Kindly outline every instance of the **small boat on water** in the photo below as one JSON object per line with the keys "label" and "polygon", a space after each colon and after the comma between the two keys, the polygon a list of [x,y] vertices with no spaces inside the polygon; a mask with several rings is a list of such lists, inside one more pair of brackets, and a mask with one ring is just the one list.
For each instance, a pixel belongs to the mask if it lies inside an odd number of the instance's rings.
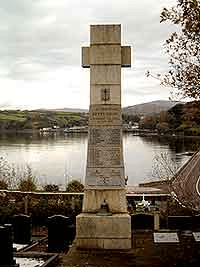
{"label": "small boat on water", "polygon": [[60,128],[59,126],[52,126],[54,127],[42,128],[41,127],[40,132],[55,132],[61,129]]}
{"label": "small boat on water", "polygon": [[88,127],[86,126],[78,126],[74,127],[71,127],[64,129],[64,133],[75,133],[88,132]]}

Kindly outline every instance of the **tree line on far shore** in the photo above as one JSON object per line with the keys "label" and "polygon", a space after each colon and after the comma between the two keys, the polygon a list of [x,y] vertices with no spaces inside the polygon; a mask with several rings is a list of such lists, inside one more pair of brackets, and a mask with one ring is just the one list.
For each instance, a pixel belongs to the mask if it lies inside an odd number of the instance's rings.
{"label": "tree line on far shore", "polygon": [[38,130],[44,128],[51,128],[55,126],[59,126],[60,128],[64,128],[76,126],[83,126],[87,125],[88,119],[88,114],[86,113],[63,112],[59,112],[47,110],[35,110],[31,111],[27,110],[4,110],[0,112],[0,131],[13,130],[28,130],[26,129],[34,130]]}
{"label": "tree line on far shore", "polygon": [[167,111],[163,111],[158,114],[144,115],[146,116],[141,115],[129,114],[123,114],[123,120],[126,124],[133,125],[134,123],[138,123],[139,129],[155,130],[159,133],[168,134],[173,134],[182,133],[188,136],[200,136],[200,101],[192,101],[190,102],[177,104]]}
{"label": "tree line on far shore", "polygon": [[[179,103],[177,104],[167,111],[162,111],[158,114],[153,114],[147,115],[122,112],[122,119],[124,125],[132,126],[136,123],[140,129],[156,130],[160,133],[167,134],[179,133],[181,132],[189,136],[196,136],[200,135],[200,101],[192,101],[185,103]],[[13,131],[22,130],[38,130],[44,128],[52,128],[56,126],[61,128],[65,128],[77,126],[88,126],[88,113],[57,112],[49,111],[35,111],[5,110],[0,112],[0,132],[9,130]]]}

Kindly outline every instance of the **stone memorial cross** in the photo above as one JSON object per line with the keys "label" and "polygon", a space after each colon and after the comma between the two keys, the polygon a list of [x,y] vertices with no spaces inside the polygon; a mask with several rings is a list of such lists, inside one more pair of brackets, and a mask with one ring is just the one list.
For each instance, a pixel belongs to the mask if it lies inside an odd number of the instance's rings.
{"label": "stone memorial cross", "polygon": [[[90,47],[82,47],[82,67],[86,68],[90,68],[90,99],[88,143],[87,165],[86,170],[84,199],[83,204],[83,214],[77,218],[78,225],[83,216],[92,216],[96,216],[103,202],[106,201],[111,214],[123,214],[128,216],[127,211],[124,168],[122,140],[121,98],[121,67],[131,67],[131,50],[130,46],[121,46],[121,25],[90,25]],[[83,237],[82,232],[78,227],[77,231],[79,238]],[[94,217],[94,220],[101,220]],[[94,226],[97,227],[98,223]]]}
{"label": "stone memorial cross", "polygon": [[[82,66],[85,68],[90,68],[90,97],[89,128],[88,153],[85,184],[86,189],[103,190],[107,189],[116,190],[124,189],[125,185],[124,164],[123,160],[122,137],[121,104],[121,67],[131,67],[131,48],[128,46],[121,46],[121,25],[91,25],[90,30],[90,47],[82,47]],[[92,211],[96,210],[100,207],[101,203],[97,203],[91,206],[86,200],[84,203],[84,210]],[[108,196],[104,197],[107,201],[110,209],[114,212],[119,210],[113,203],[109,201]],[[101,197],[100,201],[104,201]]]}

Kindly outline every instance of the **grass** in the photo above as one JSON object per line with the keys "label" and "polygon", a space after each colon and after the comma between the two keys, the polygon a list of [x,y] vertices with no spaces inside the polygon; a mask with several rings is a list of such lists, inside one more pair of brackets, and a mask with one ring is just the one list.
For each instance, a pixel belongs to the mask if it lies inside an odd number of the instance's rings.
{"label": "grass", "polygon": [[26,120],[26,117],[25,119],[24,114],[12,113],[14,114],[8,114],[0,113],[0,121],[16,121],[21,122],[25,120]]}

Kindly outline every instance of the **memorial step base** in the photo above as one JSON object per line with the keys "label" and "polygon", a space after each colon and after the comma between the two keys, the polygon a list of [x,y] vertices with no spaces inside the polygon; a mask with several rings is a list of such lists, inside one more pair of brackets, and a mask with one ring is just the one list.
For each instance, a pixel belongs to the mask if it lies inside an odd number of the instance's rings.
{"label": "memorial step base", "polygon": [[114,214],[111,216],[98,216],[95,214],[85,213],[81,213],[83,214],[78,215],[76,219],[76,243],[78,248],[86,248],[109,249],[131,249],[131,217],[127,214]]}

